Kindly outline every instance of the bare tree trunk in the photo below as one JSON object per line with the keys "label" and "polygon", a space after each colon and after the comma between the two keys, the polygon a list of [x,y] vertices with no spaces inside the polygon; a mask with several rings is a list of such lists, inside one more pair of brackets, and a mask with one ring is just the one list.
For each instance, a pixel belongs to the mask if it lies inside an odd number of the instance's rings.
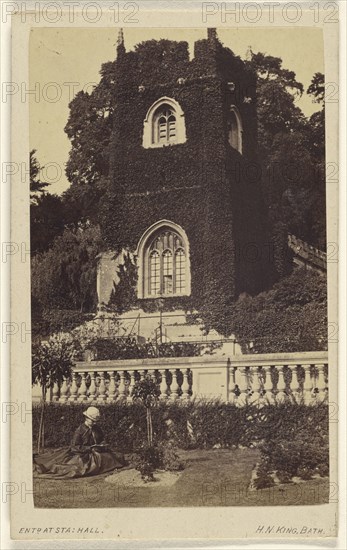
{"label": "bare tree trunk", "polygon": [[41,442],[43,442],[44,434],[44,413],[45,405],[46,391],[45,386],[42,386],[42,398],[41,405],[42,403],[41,410],[40,421],[38,439],[38,448],[37,450],[39,454],[40,452],[41,446]]}
{"label": "bare tree trunk", "polygon": [[147,431],[147,435],[148,445],[151,446],[150,428],[149,412],[149,408],[147,406],[146,408],[146,415]]}
{"label": "bare tree trunk", "polygon": [[149,406],[147,409],[147,431],[149,447],[153,445],[153,432],[152,421],[151,410]]}

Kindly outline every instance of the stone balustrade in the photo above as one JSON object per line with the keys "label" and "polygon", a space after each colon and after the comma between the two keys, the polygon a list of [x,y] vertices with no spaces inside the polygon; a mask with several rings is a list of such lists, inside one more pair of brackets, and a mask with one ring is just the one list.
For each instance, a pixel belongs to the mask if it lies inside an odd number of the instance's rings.
{"label": "stone balustrade", "polygon": [[55,386],[52,393],[52,401],[67,404],[79,403],[94,404],[111,403],[117,401],[132,402],[132,389],[136,383],[148,374],[157,385],[160,393],[159,399],[163,400],[184,402],[192,398],[219,399],[232,402],[241,407],[249,403],[263,405],[268,403],[297,402],[308,404],[327,400],[328,388],[328,369],[327,352],[303,352],[301,353],[240,355],[229,358],[212,355],[199,357],[108,361],[94,361],[77,363],[70,380],[64,380],[60,387]]}
{"label": "stone balustrade", "polygon": [[294,235],[288,234],[288,245],[290,249],[294,252],[294,263],[297,263],[299,265],[303,265],[310,266],[324,272],[327,270],[327,253],[313,246],[298,238]]}

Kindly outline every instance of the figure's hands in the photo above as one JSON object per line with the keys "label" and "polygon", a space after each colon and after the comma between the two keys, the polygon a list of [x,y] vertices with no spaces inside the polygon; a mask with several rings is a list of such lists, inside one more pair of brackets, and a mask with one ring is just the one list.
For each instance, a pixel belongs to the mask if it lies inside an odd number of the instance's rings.
{"label": "figure's hands", "polygon": [[99,443],[101,444],[96,444],[91,447],[93,449],[100,452],[105,451],[109,449],[108,445],[105,443]]}

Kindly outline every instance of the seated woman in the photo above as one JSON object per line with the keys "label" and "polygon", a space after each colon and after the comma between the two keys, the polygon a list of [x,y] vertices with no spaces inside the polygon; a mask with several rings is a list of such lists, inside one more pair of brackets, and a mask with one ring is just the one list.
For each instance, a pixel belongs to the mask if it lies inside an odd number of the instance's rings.
{"label": "seated woman", "polygon": [[124,467],[126,463],[123,455],[110,449],[104,440],[102,431],[98,424],[100,417],[100,411],[95,407],[90,407],[84,412],[85,420],[76,430],[73,436],[70,447],[64,449],[60,449],[34,457],[34,472],[50,477],[65,478],[73,478],[100,474]]}

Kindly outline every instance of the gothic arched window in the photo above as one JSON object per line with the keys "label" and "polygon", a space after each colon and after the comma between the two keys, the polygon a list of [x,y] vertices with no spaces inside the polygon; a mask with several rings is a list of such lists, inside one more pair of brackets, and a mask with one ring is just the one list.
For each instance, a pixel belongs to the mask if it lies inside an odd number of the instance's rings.
{"label": "gothic arched window", "polygon": [[190,276],[188,242],[185,234],[183,230],[171,222],[160,222],[153,226],[145,233],[140,242],[138,248],[139,264],[139,282],[138,293],[140,298],[164,297],[190,294]]}
{"label": "gothic arched window", "polygon": [[162,144],[169,143],[175,143],[176,135],[176,118],[175,111],[168,106],[164,105],[157,110],[153,118],[152,130],[153,134],[152,139],[154,143]]}
{"label": "gothic arched window", "polygon": [[229,114],[228,125],[228,140],[231,147],[235,149],[242,154],[242,123],[240,115],[238,110],[235,106],[231,106]]}
{"label": "gothic arched window", "polygon": [[147,148],[160,147],[167,145],[172,145],[186,142],[184,115],[182,109],[176,101],[170,98],[163,97],[153,104],[148,111],[144,122],[143,141],[143,147]]}

